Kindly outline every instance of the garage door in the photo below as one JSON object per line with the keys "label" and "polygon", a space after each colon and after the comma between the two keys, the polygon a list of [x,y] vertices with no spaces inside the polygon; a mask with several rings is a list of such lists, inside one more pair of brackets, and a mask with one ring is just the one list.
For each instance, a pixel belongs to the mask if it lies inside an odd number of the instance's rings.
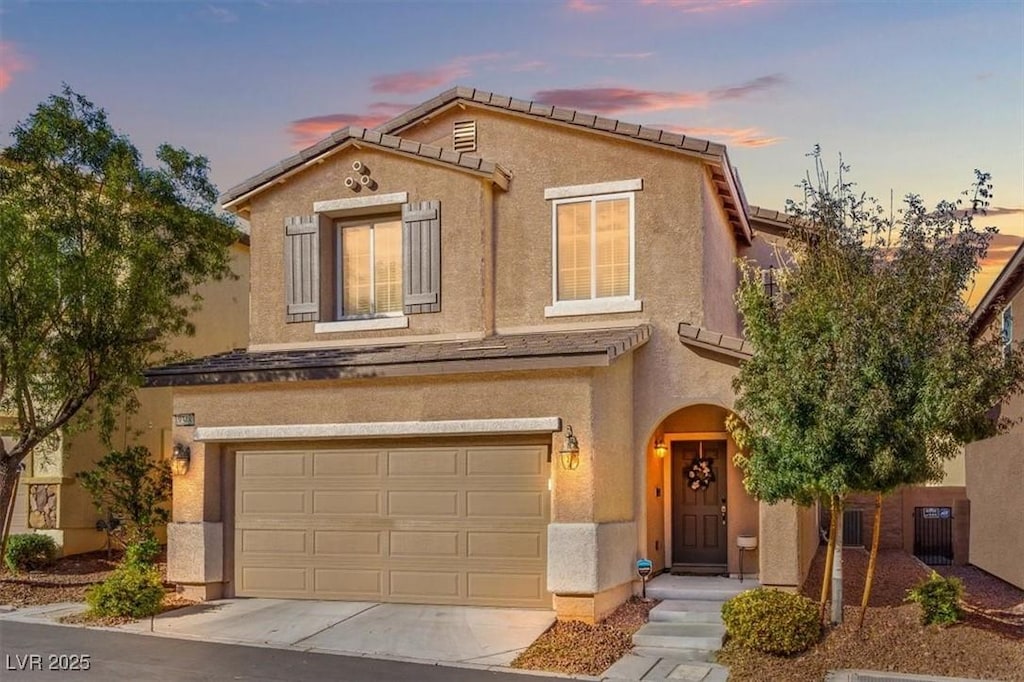
{"label": "garage door", "polygon": [[238,596],[387,601],[391,602],[551,607],[545,585],[546,533],[549,514],[547,446],[481,446],[237,452],[236,464],[235,581]]}

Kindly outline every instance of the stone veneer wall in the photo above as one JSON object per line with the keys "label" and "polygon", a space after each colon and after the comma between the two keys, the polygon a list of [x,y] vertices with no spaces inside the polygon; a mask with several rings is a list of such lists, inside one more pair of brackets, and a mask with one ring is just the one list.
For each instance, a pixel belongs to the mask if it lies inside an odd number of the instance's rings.
{"label": "stone veneer wall", "polygon": [[57,514],[58,484],[30,484],[28,488],[29,496],[29,507],[28,526],[33,529],[52,529],[57,527]]}

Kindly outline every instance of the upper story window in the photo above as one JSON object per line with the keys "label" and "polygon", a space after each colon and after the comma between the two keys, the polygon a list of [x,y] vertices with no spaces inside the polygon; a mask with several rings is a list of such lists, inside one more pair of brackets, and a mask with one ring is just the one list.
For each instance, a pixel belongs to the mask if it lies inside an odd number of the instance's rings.
{"label": "upper story window", "polygon": [[399,217],[355,224],[339,223],[336,244],[336,263],[340,270],[336,278],[338,289],[336,296],[338,318],[403,312],[402,265],[402,225]]}
{"label": "upper story window", "polygon": [[[553,226],[553,304],[545,309],[546,316],[555,316],[638,311],[642,305],[635,297],[635,193],[631,191],[571,196],[579,192],[621,189],[640,189],[642,181],[636,180],[547,190],[546,197],[552,198]],[[561,199],[557,195],[571,195]]]}
{"label": "upper story window", "polygon": [[441,311],[441,229],[439,201],[408,202],[406,192],[386,195],[314,202],[314,215],[289,217],[285,221],[284,266],[285,322],[316,322],[314,332],[366,331],[409,327],[408,315]]}
{"label": "upper story window", "polygon": [[1012,348],[1013,336],[1013,319],[1012,306],[1008,304],[1002,311],[1001,322],[1001,335],[1004,349],[1004,353],[1009,354]]}

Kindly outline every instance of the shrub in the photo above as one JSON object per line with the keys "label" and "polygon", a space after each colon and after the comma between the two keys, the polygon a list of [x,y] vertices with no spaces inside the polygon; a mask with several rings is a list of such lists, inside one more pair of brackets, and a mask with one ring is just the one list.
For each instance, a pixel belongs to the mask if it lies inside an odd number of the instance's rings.
{"label": "shrub", "polygon": [[952,625],[962,618],[960,603],[964,591],[962,582],[956,577],[943,577],[933,570],[931,575],[913,588],[907,591],[907,601],[917,602],[922,608],[922,624]]}
{"label": "shrub", "polygon": [[722,608],[722,615],[728,635],[742,646],[775,655],[791,655],[806,650],[820,639],[821,629],[817,604],[803,596],[766,588],[760,588],[744,592],[727,601]]}
{"label": "shrub", "polygon": [[99,616],[126,616],[136,618],[148,617],[159,613],[165,592],[159,570],[153,566],[126,562],[120,566],[102,583],[90,588],[86,596],[92,614]]}
{"label": "shrub", "polygon": [[36,570],[42,569],[51,565],[57,557],[58,549],[54,539],[47,535],[31,533],[29,534],[17,534],[9,536],[4,561],[7,567],[13,572]]}
{"label": "shrub", "polygon": [[82,486],[91,496],[98,512],[105,518],[116,518],[120,520],[118,529],[127,545],[153,537],[155,528],[166,523],[169,519],[167,503],[170,499],[172,485],[169,463],[153,455],[145,446],[133,445],[121,451],[111,451],[99,460],[92,471],[77,472],[76,476]]}
{"label": "shrub", "polygon": [[124,559],[125,564],[144,565],[152,565],[161,551],[161,546],[155,538],[149,537],[127,546]]}

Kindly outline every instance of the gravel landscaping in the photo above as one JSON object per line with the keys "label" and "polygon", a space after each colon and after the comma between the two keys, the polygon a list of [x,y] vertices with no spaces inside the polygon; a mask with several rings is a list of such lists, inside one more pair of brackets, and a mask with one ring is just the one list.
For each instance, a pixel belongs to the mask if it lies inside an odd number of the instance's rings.
{"label": "gravel landscaping", "polygon": [[632,636],[647,620],[650,609],[657,605],[658,601],[644,602],[634,596],[621,606],[602,623],[591,625],[578,621],[557,621],[530,646],[512,662],[511,667],[583,675],[600,675],[632,648]]}
{"label": "gravel landscaping", "polygon": [[58,559],[49,570],[22,573],[0,572],[0,604],[18,607],[66,602],[84,601],[87,589],[92,585],[103,581],[116,566],[121,557],[121,552],[112,552],[109,560],[105,551],[100,551]]}
{"label": "gravel landscaping", "polygon": [[[828,670],[848,668],[1003,680],[1007,682],[1024,682],[1024,592],[972,567],[943,567],[938,572],[959,577],[965,582],[967,618],[964,623],[949,628],[927,627],[920,625],[920,610],[916,605],[904,603],[905,591],[927,576],[929,569],[907,554],[897,551],[880,551],[872,595],[863,630],[859,632],[855,626],[868,556],[865,550],[849,549],[844,552],[844,625],[834,629],[817,645],[807,652],[790,658],[778,658],[741,649],[728,643],[719,656],[719,661],[730,667],[730,680],[785,680],[795,682],[821,682]],[[825,553],[820,550],[804,588],[805,595],[817,600]]]}

